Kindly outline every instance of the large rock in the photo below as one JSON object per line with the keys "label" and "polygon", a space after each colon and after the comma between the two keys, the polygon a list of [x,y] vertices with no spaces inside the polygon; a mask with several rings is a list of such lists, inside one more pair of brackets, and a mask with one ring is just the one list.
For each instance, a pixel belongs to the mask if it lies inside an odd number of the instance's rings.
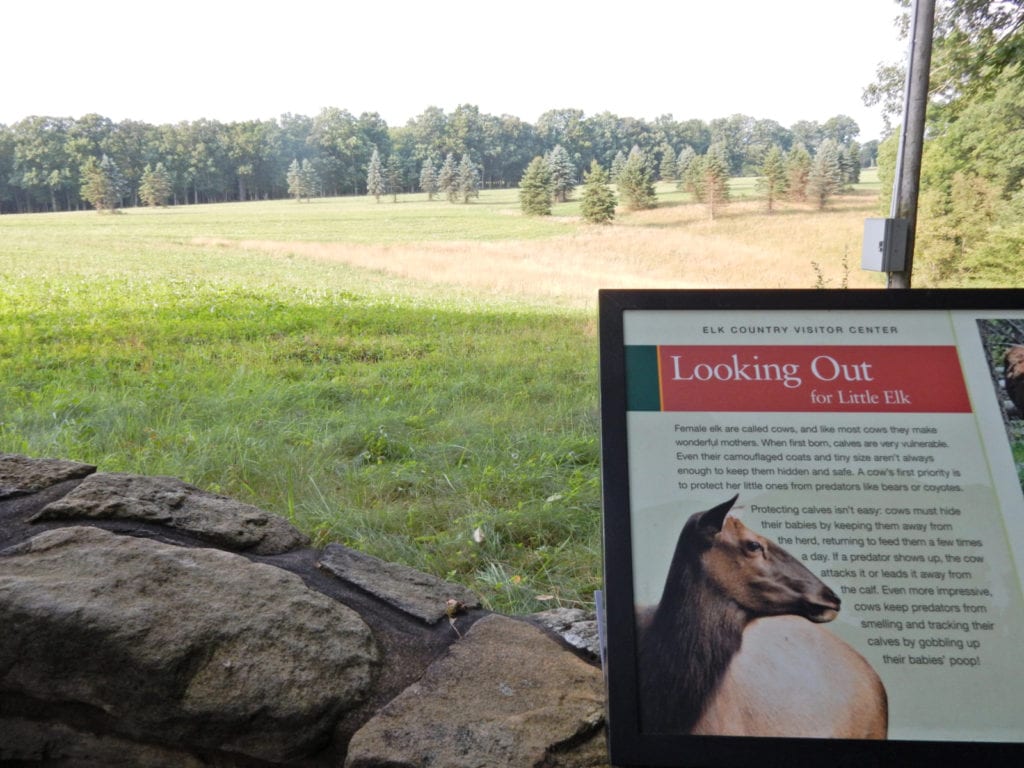
{"label": "large rock", "polygon": [[328,544],[317,562],[318,567],[361,588],[377,598],[426,623],[433,624],[450,615],[452,611],[479,607],[479,598],[467,589],[400,564],[389,563],[372,556],[335,544]]}
{"label": "large rock", "polygon": [[87,708],[117,736],[247,755],[272,762],[288,761],[326,745],[341,715],[364,701],[372,685],[380,654],[368,628],[355,612],[309,589],[296,575],[219,550],[181,547],[118,535],[90,527],[71,527],[44,532],[0,557],[0,688],[33,701]]}
{"label": "large rock", "polygon": [[113,736],[76,729],[58,722],[43,722],[17,717],[0,721],[0,764],[63,766],[94,766],[106,768],[201,768],[209,763],[196,756],[175,749],[141,743]]}
{"label": "large rock", "polygon": [[332,544],[317,552],[285,519],[169,478],[97,473],[92,465],[0,454],[0,764],[110,768],[215,765],[225,768],[320,768],[389,766],[593,768],[606,765],[601,674],[593,664],[597,648],[592,617],[577,611],[553,611],[520,621],[476,609],[479,600],[463,587]]}
{"label": "large rock", "polygon": [[97,470],[95,466],[76,462],[57,459],[35,459],[15,454],[0,454],[0,500],[33,493],[68,480],[84,478]]}
{"label": "large rock", "polygon": [[32,518],[31,522],[56,521],[125,520],[159,524],[168,528],[193,535],[202,540],[228,549],[256,554],[277,554],[308,544],[308,539],[281,517],[227,497],[202,490],[174,478],[107,473],[98,473],[90,476],[63,498],[48,505]]}
{"label": "large rock", "polygon": [[561,607],[534,614],[530,617],[542,626],[557,634],[573,647],[587,654],[590,659],[597,660],[601,658],[601,649],[599,629],[595,614],[578,608]]}
{"label": "large rock", "polygon": [[604,766],[606,762],[602,733],[604,704],[602,674],[529,624],[493,614],[478,621],[459,643],[453,645],[448,655],[431,666],[420,681],[405,690],[356,733],[349,746],[346,768],[527,768],[533,766]]}

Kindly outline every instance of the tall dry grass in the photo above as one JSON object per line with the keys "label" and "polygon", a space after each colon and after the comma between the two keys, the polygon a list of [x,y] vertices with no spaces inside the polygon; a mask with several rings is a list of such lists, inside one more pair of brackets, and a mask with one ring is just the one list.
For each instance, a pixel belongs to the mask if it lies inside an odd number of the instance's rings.
{"label": "tall dry grass", "polygon": [[592,307],[599,288],[741,288],[882,287],[882,276],[859,269],[864,219],[875,214],[875,195],[837,197],[824,212],[806,205],[785,204],[769,215],[760,201],[734,202],[712,222],[701,205],[675,205],[623,215],[610,226],[582,226],[570,234],[544,239],[481,242],[463,241],[375,244],[251,240],[205,240],[201,243],[349,264],[414,280],[453,285],[496,294],[552,299],[571,306]]}

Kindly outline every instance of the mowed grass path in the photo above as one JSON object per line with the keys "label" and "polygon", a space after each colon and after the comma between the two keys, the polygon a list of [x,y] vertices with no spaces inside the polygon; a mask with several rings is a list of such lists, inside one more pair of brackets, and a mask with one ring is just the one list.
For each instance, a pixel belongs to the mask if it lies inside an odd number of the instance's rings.
{"label": "mowed grass path", "polygon": [[[614,227],[588,227],[578,220],[578,203],[560,207],[552,219],[523,218],[513,191],[486,192],[467,206],[422,197],[268,202],[144,210],[102,216],[92,212],[0,217],[0,451],[79,460],[113,471],[174,476],[287,516],[321,544],[337,541],[468,584],[494,609],[519,613],[557,604],[588,604],[600,582],[600,522],[595,287],[686,285],[729,266],[710,262],[693,274],[680,248],[700,242],[748,260],[775,248],[768,233],[813,217],[798,210],[764,218],[752,203],[738,203],[713,224],[671,191],[658,210],[622,217]],[[783,272],[809,288],[817,277],[807,253],[818,254],[818,272],[837,282],[846,275],[840,246],[830,243],[798,252]],[[819,228],[834,239],[839,222],[857,231],[873,200],[865,195],[841,202]],[[748,288],[767,278],[763,265],[745,270]]]}

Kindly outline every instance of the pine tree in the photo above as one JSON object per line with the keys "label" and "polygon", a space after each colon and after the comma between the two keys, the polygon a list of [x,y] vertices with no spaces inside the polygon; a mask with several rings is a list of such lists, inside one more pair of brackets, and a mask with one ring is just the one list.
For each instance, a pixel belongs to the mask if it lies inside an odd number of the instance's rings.
{"label": "pine tree", "polygon": [[765,155],[761,168],[761,175],[757,181],[757,189],[765,195],[767,213],[773,212],[775,202],[785,193],[787,182],[785,159],[783,152],[778,145],[772,145]]}
{"label": "pine tree", "polygon": [[519,191],[520,205],[524,214],[535,216],[550,215],[552,208],[553,183],[549,164],[541,157],[535,157],[528,166],[520,182]]}
{"label": "pine tree", "polygon": [[478,169],[472,161],[470,156],[467,152],[461,159],[456,174],[456,184],[458,193],[461,198],[463,203],[468,203],[470,197],[479,196],[479,189],[480,175]]}
{"label": "pine tree", "polygon": [[804,201],[807,197],[807,184],[812,161],[809,153],[802,144],[797,144],[787,153],[786,161],[787,188],[789,199],[796,201]]}
{"label": "pine tree", "polygon": [[860,172],[861,164],[860,159],[861,149],[859,144],[854,141],[847,145],[841,152],[841,161],[843,172],[843,185],[850,185],[857,184],[860,180]]}
{"label": "pine tree", "polygon": [[307,199],[307,201],[318,192],[320,185],[320,178],[312,162],[308,159],[304,159],[301,164],[300,171],[300,184],[302,192]]}
{"label": "pine tree", "polygon": [[627,159],[625,154],[620,150],[615,155],[611,164],[610,174],[611,182],[616,185]]}
{"label": "pine tree", "polygon": [[116,163],[105,154],[98,163],[92,156],[87,160],[82,169],[81,176],[82,180],[81,197],[88,202],[92,204],[97,211],[114,211],[120,206],[122,197],[127,192],[127,184]]}
{"label": "pine tree", "polygon": [[454,202],[457,198],[457,170],[453,156],[450,152],[445,159],[438,174],[438,191],[446,195],[449,202]]}
{"label": "pine tree", "polygon": [[316,191],[319,185],[319,178],[313,165],[309,159],[305,159],[300,162],[296,157],[290,165],[286,177],[289,195],[300,201],[304,198],[308,201]]}
{"label": "pine tree", "polygon": [[391,194],[393,202],[397,202],[397,195],[402,188],[403,184],[403,176],[400,159],[396,154],[390,155],[386,164],[386,184],[387,188]]}
{"label": "pine tree", "polygon": [[689,186],[690,168],[695,159],[698,157],[694,149],[690,146],[686,145],[677,157],[677,161],[676,178],[678,179],[677,188],[689,191]]}
{"label": "pine tree", "polygon": [[678,159],[675,151],[670,145],[666,144],[663,148],[662,156],[659,171],[659,176],[662,181],[676,181],[678,177]]}
{"label": "pine tree", "polygon": [[842,184],[842,169],[840,161],[840,151],[835,141],[831,139],[824,139],[819,146],[809,173],[807,183],[807,195],[817,206],[819,210],[824,209],[829,199],[841,190]]}
{"label": "pine tree", "polygon": [[630,210],[641,210],[654,207],[656,203],[656,195],[652,178],[652,174],[645,153],[634,145],[618,176],[617,185],[620,197]]}
{"label": "pine tree", "polygon": [[140,199],[144,205],[165,207],[172,196],[173,189],[170,177],[162,162],[158,162],[154,168],[147,164],[144,169],[140,182],[139,193]]}
{"label": "pine tree", "polygon": [[304,187],[302,179],[301,166],[299,161],[296,157],[289,166],[286,176],[289,195],[300,201],[303,196],[303,191]]}
{"label": "pine tree", "polygon": [[567,151],[561,145],[557,145],[544,157],[550,166],[554,195],[557,202],[565,202],[569,200],[571,193],[576,185],[576,169]]}
{"label": "pine tree", "polygon": [[596,159],[592,161],[590,172],[584,174],[584,187],[581,204],[581,213],[587,222],[600,224],[609,222],[615,217],[616,198],[614,192],[609,185],[608,175]]}
{"label": "pine tree", "polygon": [[374,147],[368,167],[367,178],[367,194],[373,196],[379,204],[381,195],[385,193],[385,185],[382,165],[379,153],[376,147]]}
{"label": "pine tree", "polygon": [[714,219],[720,208],[728,204],[730,198],[728,186],[729,174],[729,164],[726,148],[721,144],[715,144],[710,147],[700,163],[700,200],[708,206],[709,218]]}
{"label": "pine tree", "polygon": [[428,194],[428,200],[433,200],[438,190],[438,176],[434,166],[432,157],[428,156],[421,169],[420,178],[420,190]]}

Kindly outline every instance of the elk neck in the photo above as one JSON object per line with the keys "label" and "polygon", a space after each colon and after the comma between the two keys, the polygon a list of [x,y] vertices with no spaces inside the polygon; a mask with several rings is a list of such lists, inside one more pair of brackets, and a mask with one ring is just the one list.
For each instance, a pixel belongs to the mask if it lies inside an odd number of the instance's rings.
{"label": "elk neck", "polygon": [[697,567],[675,568],[667,581],[665,591],[651,621],[640,642],[641,700],[649,703],[643,721],[656,730],[686,733],[696,723],[742,642],[743,629],[751,618],[744,609],[714,586]]}

